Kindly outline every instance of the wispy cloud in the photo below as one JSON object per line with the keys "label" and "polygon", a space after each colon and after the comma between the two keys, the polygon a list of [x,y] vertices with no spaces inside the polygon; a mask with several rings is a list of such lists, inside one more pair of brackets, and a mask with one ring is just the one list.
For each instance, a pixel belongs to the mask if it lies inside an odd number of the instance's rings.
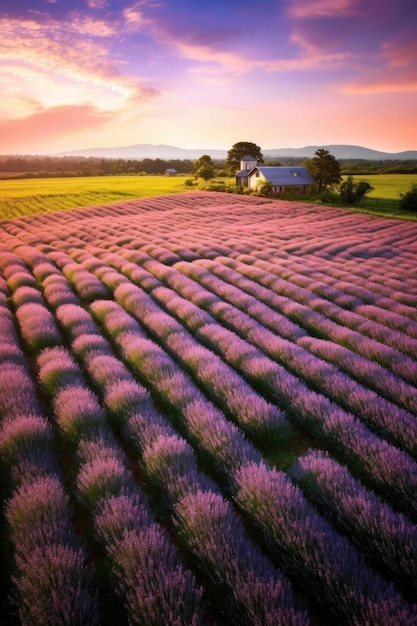
{"label": "wispy cloud", "polygon": [[23,148],[28,145],[37,145],[41,148],[53,138],[68,135],[88,129],[99,128],[109,122],[112,116],[109,112],[103,112],[90,105],[78,105],[76,106],[66,106],[50,107],[19,119],[0,121],[0,133],[2,150],[6,152]]}
{"label": "wispy cloud", "polygon": [[417,77],[414,75],[407,75],[409,76],[391,77],[393,78],[381,77],[378,79],[348,84],[342,89],[346,94],[356,95],[381,94],[396,94],[417,92]]}
{"label": "wispy cloud", "polygon": [[146,100],[157,95],[157,90],[147,81],[131,75],[121,74],[122,62],[116,58],[109,58],[107,38],[114,35],[116,27],[100,20],[74,16],[65,23],[51,21],[41,24],[33,20],[19,21],[6,18],[0,22],[0,27],[4,34],[0,44],[0,79],[4,79],[3,97],[7,99],[14,98],[37,100],[42,107],[87,104],[103,110],[116,110],[124,107],[131,101]]}
{"label": "wispy cloud", "polygon": [[380,41],[378,49],[373,56],[371,65],[363,66],[358,63],[358,68],[353,79],[345,85],[344,91],[350,95],[409,93],[417,92],[417,76],[416,72],[417,56],[417,44],[413,32],[405,28],[400,41]]}
{"label": "wispy cloud", "polygon": [[288,5],[287,10],[289,15],[296,18],[306,18],[329,17],[355,16],[360,15],[367,11],[362,0],[314,0],[307,2],[304,0],[292,0]]}
{"label": "wispy cloud", "polygon": [[87,0],[87,4],[89,8],[94,9],[102,9],[108,6],[108,0]]}

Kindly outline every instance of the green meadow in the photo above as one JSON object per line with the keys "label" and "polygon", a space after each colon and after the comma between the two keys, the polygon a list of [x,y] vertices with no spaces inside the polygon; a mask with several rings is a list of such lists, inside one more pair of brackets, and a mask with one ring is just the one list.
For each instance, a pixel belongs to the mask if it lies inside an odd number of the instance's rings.
{"label": "green meadow", "polygon": [[191,176],[178,176],[174,177],[158,176],[104,176],[97,177],[53,178],[29,179],[13,179],[0,181],[0,219],[7,219],[24,216],[96,205],[107,204],[130,199],[183,192],[193,188],[185,186],[185,181]]}
{"label": "green meadow", "polygon": [[[6,219],[96,205],[108,204],[130,199],[176,193],[200,189],[196,184],[193,188],[184,184],[186,180],[190,179],[190,175],[171,177],[150,175],[148,176],[115,176],[67,178],[13,179],[0,181],[0,219]],[[364,200],[361,206],[355,209],[363,212],[390,217],[417,218],[417,215],[406,214],[400,211],[399,206],[400,194],[407,192],[413,184],[417,184],[417,175],[397,174],[380,174],[374,175],[353,176],[355,181],[363,180],[370,183],[373,189]],[[233,184],[232,178],[224,182]]]}
{"label": "green meadow", "polygon": [[417,211],[414,215],[407,214],[400,210],[399,205],[400,195],[409,191],[412,185],[417,183],[417,174],[377,174],[373,175],[359,175],[353,177],[355,181],[367,181],[374,189],[367,195],[359,209],[363,212],[389,217],[404,217],[417,219]]}

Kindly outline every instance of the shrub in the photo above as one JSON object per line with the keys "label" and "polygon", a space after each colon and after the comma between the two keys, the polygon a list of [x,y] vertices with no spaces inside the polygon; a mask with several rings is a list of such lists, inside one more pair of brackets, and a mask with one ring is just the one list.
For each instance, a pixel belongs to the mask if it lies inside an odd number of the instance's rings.
{"label": "shrub", "polygon": [[259,185],[258,190],[259,195],[267,197],[272,195],[273,193],[273,186],[271,182],[269,181],[265,181]]}
{"label": "shrub", "polygon": [[339,189],[340,197],[344,203],[351,205],[358,205],[361,201],[364,196],[372,190],[371,185],[365,181],[354,182],[353,177],[349,175],[346,180],[342,182]]}
{"label": "shrub", "polygon": [[404,194],[400,194],[400,208],[405,211],[413,212],[417,212],[417,184],[413,184],[409,190],[409,191]]}

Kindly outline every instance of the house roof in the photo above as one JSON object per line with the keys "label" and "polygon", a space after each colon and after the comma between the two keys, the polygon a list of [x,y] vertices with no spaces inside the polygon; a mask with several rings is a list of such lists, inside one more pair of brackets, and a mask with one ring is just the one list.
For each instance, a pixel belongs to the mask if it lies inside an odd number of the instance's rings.
{"label": "house roof", "polygon": [[[265,179],[275,185],[290,186],[311,185],[317,183],[306,168],[302,166],[256,166],[249,172],[247,174],[250,178],[257,170],[263,175]],[[243,172],[238,174],[243,174]]]}

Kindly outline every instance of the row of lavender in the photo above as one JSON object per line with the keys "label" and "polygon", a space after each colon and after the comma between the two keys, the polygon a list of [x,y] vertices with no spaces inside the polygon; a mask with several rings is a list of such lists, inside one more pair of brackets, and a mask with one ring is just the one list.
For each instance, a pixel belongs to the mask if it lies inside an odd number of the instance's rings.
{"label": "row of lavender", "polygon": [[[138,368],[138,351],[140,355],[140,366],[137,373],[140,375],[146,372],[146,379],[148,384],[153,383],[166,401],[178,410],[185,404],[194,404],[198,398],[198,390],[191,385],[181,374],[175,363],[170,363],[167,359],[166,353],[159,348],[160,363],[155,363],[156,344],[148,345],[149,341],[129,317],[124,314],[123,310],[111,303],[97,301],[92,304],[92,308],[99,317],[107,321],[107,329],[110,336],[126,351],[129,361],[129,355],[132,362],[132,367]],[[235,457],[237,453],[224,447],[228,440],[223,432],[221,439],[223,444],[222,457],[219,458],[218,445],[215,445],[216,454],[211,453],[211,461],[216,464],[218,473],[225,479],[228,474],[225,470],[231,471],[235,466],[240,469],[251,464],[247,462],[243,463],[240,459],[243,447],[243,441],[239,444],[238,461]],[[139,290],[135,290],[124,281],[114,293],[117,300],[118,290],[123,287],[127,287],[126,297],[131,298],[135,295],[141,299],[138,304],[141,312],[141,320],[146,322],[149,315],[154,318],[156,312],[161,318],[161,312],[153,310],[146,311],[143,294]],[[206,447],[209,440],[211,446],[216,443],[215,432],[212,425],[203,436]],[[353,578],[353,572],[358,566],[352,554],[352,561],[347,568]],[[166,334],[173,332],[172,325],[163,322],[161,326]],[[327,590],[327,602],[334,596],[334,590]],[[145,348],[151,351],[148,367],[147,366]],[[350,616],[353,609],[345,596],[344,603],[348,602],[349,609],[345,608]],[[344,543],[340,540],[337,545],[338,550],[345,548]],[[199,407],[200,411],[204,409],[204,399],[202,396]],[[305,572],[306,555],[302,554],[302,560]],[[387,611],[387,606],[382,607],[378,602],[379,610]],[[65,263],[65,259],[62,254],[61,263],[65,266],[71,263]],[[169,366],[171,364],[172,377],[167,375]],[[372,610],[369,605],[367,609],[371,614],[375,607],[372,603]],[[137,334],[142,341],[137,346],[137,340],[135,341]],[[334,545],[335,538],[331,532],[331,544]],[[321,557],[329,552],[328,548],[322,551]],[[354,584],[359,586],[358,593],[362,583],[355,580]],[[201,423],[197,431],[201,440]],[[400,619],[399,613],[395,613],[395,619]],[[194,445],[201,446],[198,438]],[[181,327],[177,325],[176,331],[180,333]],[[345,570],[340,579],[345,580]],[[208,413],[210,408],[208,405],[204,412]],[[338,602],[344,597],[339,594]],[[156,319],[156,324],[160,323],[161,319]],[[217,413],[217,423],[221,414]],[[297,564],[299,568],[301,560],[301,555],[300,560]],[[362,614],[365,607],[361,607]],[[257,465],[261,465],[258,459]],[[330,542],[330,536],[326,539]],[[74,286],[78,285],[75,280]],[[333,569],[330,564],[328,568]],[[322,587],[322,580],[319,585]],[[162,384],[162,389],[158,386]],[[111,279],[114,280],[114,274]],[[150,300],[147,305],[150,306]],[[169,320],[161,320],[166,322]]]}
{"label": "row of lavender", "polygon": [[[59,304],[68,298],[77,301],[67,281],[58,281],[51,290],[51,277],[65,277],[46,261],[34,265],[33,272],[41,287],[46,283],[43,293],[35,287],[34,278],[18,256],[11,253],[3,253],[1,262],[5,277],[12,276],[7,286],[21,285],[11,294],[23,344],[34,359],[40,385],[49,401],[49,413],[52,425],[60,435],[53,448],[65,448],[75,472],[72,494],[86,512],[101,552],[100,571],[110,571],[108,586],[121,597],[129,623],[156,626],[168,620],[173,624],[197,624],[201,622],[201,590],[190,570],[185,568],[169,536],[156,522],[143,493],[128,466],[127,460],[106,420],[106,414],[97,397],[85,381],[80,368],[64,346],[59,326],[60,308],[76,306],[72,304]],[[78,615],[71,605],[84,609],[78,590],[67,584],[67,560],[62,559],[50,566],[49,579],[38,588],[37,581],[42,582],[42,576],[37,573],[38,559],[32,559],[32,541],[36,538],[27,533],[27,540],[20,545],[15,544],[15,561],[18,568],[21,559],[28,559],[33,566],[29,577],[22,571],[17,588],[23,598],[19,602],[26,609],[26,613],[20,612],[21,623],[84,624],[91,620],[102,624],[104,609],[98,607],[98,588],[94,589],[95,606],[88,606],[88,615]],[[46,536],[53,550],[56,542],[57,522],[49,516],[42,520],[44,506],[55,508],[61,505],[56,493],[50,490],[48,503],[39,502],[39,483],[26,488],[26,501],[33,502],[34,512],[19,511],[26,524],[30,514],[41,516],[42,529],[35,522],[35,530]],[[38,597],[39,608],[27,602],[21,587],[26,578],[30,580]],[[86,334],[85,319],[74,321],[73,334]],[[11,471],[25,472],[25,468],[17,457],[10,465]],[[27,246],[22,252],[27,262],[39,260]],[[59,511],[67,525],[74,512]],[[32,456],[38,454],[35,430],[35,445],[28,444]],[[7,420],[4,424],[6,443],[10,440]],[[56,609],[52,614],[48,605],[53,599]],[[77,583],[79,571],[70,571]],[[9,522],[13,538],[13,524]],[[49,547],[40,545],[40,550]],[[31,437],[30,424],[27,429]]]}
{"label": "row of lavender", "polygon": [[[395,446],[389,446],[362,425],[362,421],[367,422],[406,451],[416,454],[416,422],[414,416],[359,385],[348,377],[333,370],[304,350],[268,331],[242,312],[229,306],[222,300],[170,269],[154,261],[146,264],[156,274],[160,273],[188,298],[182,299],[170,290],[154,284],[150,275],[133,267],[137,279],[167,308],[173,311],[181,323],[176,323],[148,297],[141,291],[139,304],[130,305],[132,288],[126,284],[118,286],[115,291],[115,298],[120,300],[125,308],[140,310],[141,321],[147,324],[146,307],[150,308],[148,329],[161,339],[163,334],[173,336],[164,338],[164,346],[189,369],[217,403],[225,403],[231,415],[239,414],[247,422],[243,426],[255,439],[283,435],[283,428],[277,423],[278,415],[266,404],[250,402],[242,378],[236,377],[235,370],[225,365],[224,360],[244,374],[253,383],[265,389],[279,402],[283,403],[316,436],[321,436],[350,457],[369,478],[404,507],[412,515],[416,515],[413,485],[415,462]],[[297,378],[276,362],[280,358],[299,375],[304,372],[308,382],[333,395],[361,417],[361,421],[341,410],[332,402],[313,392]],[[202,347],[200,339],[218,352],[223,359],[216,358],[212,352]],[[117,256],[105,254],[107,261],[117,265]],[[234,334],[222,327],[221,323],[232,325]],[[351,429],[340,433],[341,426],[351,425]],[[188,326],[195,336],[185,333],[184,326]],[[257,433],[250,431],[251,418]],[[213,313],[213,317],[204,313],[204,307]],[[331,375],[335,384],[329,385],[327,379]],[[194,302],[203,302],[203,308],[197,307]],[[252,406],[257,419],[249,414]],[[127,264],[119,257],[126,270]],[[412,387],[408,386],[411,399]],[[242,340],[243,335],[250,341]]]}
{"label": "row of lavender", "polygon": [[[0,333],[1,358],[0,377],[0,447],[7,497],[5,513],[15,565],[13,599],[16,604],[21,624],[51,624],[66,623],[99,624],[98,597],[93,585],[93,567],[87,564],[87,553],[75,530],[70,503],[56,449],[53,430],[37,398],[37,391],[17,334],[13,317],[8,306],[6,281],[1,278]],[[21,270],[21,263],[7,267],[3,262],[7,257],[2,249],[2,270],[6,280]]]}
{"label": "row of lavender", "polygon": [[[284,566],[299,590],[347,623],[415,623],[415,610],[405,602],[415,595],[416,552],[415,505],[415,403],[412,349],[402,376],[390,366],[397,361],[391,351],[383,365],[341,345],[309,336],[311,319],[323,327],[326,315],[314,315],[306,283],[297,290],[296,261],[286,258],[292,277],[287,294],[275,281],[280,257],[271,244],[269,253],[249,251],[238,235],[228,248],[215,239],[206,218],[200,214],[193,248],[182,247],[169,241],[174,233],[165,213],[151,243],[124,236],[110,244],[103,235],[110,226],[116,239],[114,218],[98,221],[88,212],[89,234],[74,227],[67,239],[34,225],[36,232],[10,232],[6,242],[16,255],[4,271],[25,348],[31,348],[53,422],[67,446],[71,445],[78,469],[72,493],[89,513],[97,537],[115,572],[115,582],[128,613],[141,614],[142,608],[128,608],[134,592],[122,588],[129,575],[116,561],[123,553],[120,531],[107,534],[100,530],[100,503],[119,496],[112,476],[98,484],[93,452],[102,447],[111,468],[119,460],[124,478],[128,468],[110,426],[137,452],[148,480],[164,502],[164,514],[212,599],[226,590],[224,605],[217,609],[229,623],[267,623],[267,614],[274,616],[269,623],[307,623],[306,608],[294,599],[289,581],[276,568]],[[331,457],[310,455],[300,458],[288,477],[268,467],[255,445],[284,446],[291,435],[291,424],[296,424],[361,476],[379,496],[368,490]],[[309,348],[334,346],[352,356],[352,372],[357,372],[356,358],[368,377],[328,366],[329,359]],[[184,622],[201,619],[199,588],[188,577],[187,607],[194,607]],[[259,532],[257,541],[271,555],[268,562],[246,535],[241,521],[230,501],[237,502],[248,524]],[[143,220],[126,216],[125,225],[132,232],[149,229]],[[402,312],[395,315],[396,333],[414,329]],[[298,482],[331,523],[319,516],[293,484]],[[335,316],[335,293],[324,291],[320,281],[321,306],[328,301]],[[372,569],[376,568],[399,584],[404,599]],[[139,381],[158,399],[159,414]],[[138,486],[131,476],[123,486],[136,492]],[[389,378],[388,390],[381,394],[381,376]],[[346,533],[359,546],[359,552],[342,536]],[[232,218],[249,213],[243,205]],[[136,590],[145,584],[143,579],[132,584]],[[75,396],[85,399],[70,407]],[[128,496],[118,510],[126,510]],[[350,489],[349,503],[342,497]],[[346,299],[336,304],[342,311]],[[210,477],[198,469],[197,460]],[[249,222],[256,223],[252,209]]]}

